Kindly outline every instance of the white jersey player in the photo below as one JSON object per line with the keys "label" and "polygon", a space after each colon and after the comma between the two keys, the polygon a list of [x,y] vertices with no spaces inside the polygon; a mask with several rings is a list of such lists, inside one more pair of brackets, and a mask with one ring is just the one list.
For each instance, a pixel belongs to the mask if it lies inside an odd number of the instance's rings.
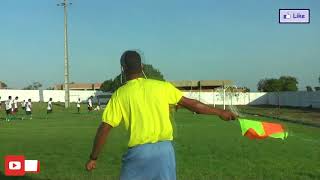
{"label": "white jersey player", "polygon": [[31,99],[28,99],[28,102],[26,104],[26,113],[30,118],[31,120],[32,118],[32,106]]}
{"label": "white jersey player", "polygon": [[12,103],[12,98],[13,97],[9,96],[7,101],[5,103],[6,117],[6,121],[10,121],[11,119],[12,111],[12,107],[13,101]]}
{"label": "white jersey player", "polygon": [[79,114],[80,112],[81,102],[79,97],[78,99],[76,107],[77,105],[77,110]]}
{"label": "white jersey player", "polygon": [[93,96],[91,96],[88,100],[88,110],[89,112],[93,110],[93,104],[92,100]]}
{"label": "white jersey player", "polygon": [[50,98],[48,102],[47,109],[47,114],[52,113],[53,108],[52,103],[52,98]]}

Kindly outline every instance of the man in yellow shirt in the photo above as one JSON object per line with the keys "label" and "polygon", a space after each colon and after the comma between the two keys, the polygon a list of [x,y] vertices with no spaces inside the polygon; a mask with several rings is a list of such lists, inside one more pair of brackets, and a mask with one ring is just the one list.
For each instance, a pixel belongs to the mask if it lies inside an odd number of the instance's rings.
{"label": "man in yellow shirt", "polygon": [[122,120],[126,128],[129,132],[130,136],[128,145],[129,149],[123,157],[120,179],[125,180],[176,180],[176,169],[174,149],[171,143],[173,139],[173,130],[169,115],[169,105],[180,105],[196,113],[218,115],[221,119],[228,120],[233,120],[237,117],[231,112],[210,107],[198,101],[184,97],[182,92],[169,83],[161,81],[153,80],[144,78],[143,66],[141,63],[141,56],[135,51],[125,51],[121,58],[121,66],[125,75],[127,82],[113,94],[102,116],[103,121],[97,131],[92,151],[89,160],[86,165],[86,169],[90,171],[96,167],[96,160],[111,129],[118,126]]}

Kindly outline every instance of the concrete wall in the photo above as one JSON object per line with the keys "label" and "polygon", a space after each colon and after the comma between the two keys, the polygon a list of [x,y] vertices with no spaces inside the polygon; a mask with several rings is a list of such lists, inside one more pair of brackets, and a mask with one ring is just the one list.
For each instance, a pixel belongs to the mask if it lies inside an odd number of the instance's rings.
{"label": "concrete wall", "polygon": [[[320,91],[312,92],[301,91],[299,92],[289,92],[271,93],[259,92],[241,93],[235,94],[237,93],[226,93],[225,103],[228,105],[276,105],[280,104],[282,106],[303,107],[307,107],[311,106],[315,108],[320,108]],[[223,105],[223,93],[211,92],[201,92],[199,96],[199,92],[184,92],[185,96],[190,98],[199,100],[206,104],[210,104]]]}
{"label": "concrete wall", "polygon": [[[305,107],[311,106],[316,108],[320,108],[320,91],[314,92],[310,92],[302,91],[300,92],[288,92],[272,93],[256,92],[232,94],[233,93],[226,93],[225,103],[228,105],[278,105],[278,103],[282,106]],[[1,101],[6,101],[10,94],[14,99],[15,96],[19,96],[19,100],[21,101],[25,99],[31,98],[33,102],[38,102],[40,101],[47,102],[51,96],[54,102],[64,102],[64,90],[0,90]],[[183,92],[184,96],[194,99],[200,100],[202,102],[206,104],[210,104],[223,105],[223,92],[191,92],[187,91]],[[90,96],[105,95],[111,95],[111,93],[106,93],[99,91],[76,91],[72,90],[70,93],[70,102],[76,102],[78,98],[85,102]]]}
{"label": "concrete wall", "polygon": [[[225,103],[228,105],[249,105],[247,104],[254,105],[267,104],[267,93],[253,92],[249,93],[226,93]],[[199,100],[204,103],[207,104],[211,104],[222,105],[223,103],[223,93],[211,92],[201,92],[199,95],[199,92],[183,92],[184,96],[194,99]]]}
{"label": "concrete wall", "polygon": [[272,105],[276,105],[280,104],[282,106],[304,107],[308,107],[311,106],[316,108],[320,108],[320,91],[312,92],[308,92],[302,91],[300,92],[290,92],[272,93],[268,93],[268,104]]}
{"label": "concrete wall", "polygon": [[[7,100],[9,95],[13,97],[13,98],[17,96],[19,97],[19,101],[27,100],[27,99],[31,98],[33,102],[48,102],[49,98],[53,98],[54,103],[55,102],[64,102],[65,92],[62,90],[0,90],[1,101],[3,101]],[[94,90],[88,91],[81,91],[71,90],[70,93],[70,102],[76,102],[79,97],[81,101],[85,102],[91,96],[97,97],[95,96],[99,95],[108,95],[112,93],[106,93],[99,91],[92,91]],[[95,97],[94,101],[96,101]]]}
{"label": "concrete wall", "polygon": [[1,101],[6,101],[8,98],[8,96],[12,96],[12,98],[15,98],[17,96],[19,97],[19,101],[21,101],[29,99],[29,98],[33,100],[31,101],[38,102],[40,101],[40,97],[39,90],[0,90],[0,93]]}

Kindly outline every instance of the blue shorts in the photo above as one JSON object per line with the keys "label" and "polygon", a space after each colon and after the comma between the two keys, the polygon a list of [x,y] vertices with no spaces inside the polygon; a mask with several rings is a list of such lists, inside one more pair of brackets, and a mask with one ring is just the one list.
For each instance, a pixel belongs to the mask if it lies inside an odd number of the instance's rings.
{"label": "blue shorts", "polygon": [[176,168],[174,148],[173,147],[171,141],[163,141],[158,143],[141,145],[131,148],[129,148],[127,152],[122,159],[122,165],[120,177],[120,180],[176,180]]}

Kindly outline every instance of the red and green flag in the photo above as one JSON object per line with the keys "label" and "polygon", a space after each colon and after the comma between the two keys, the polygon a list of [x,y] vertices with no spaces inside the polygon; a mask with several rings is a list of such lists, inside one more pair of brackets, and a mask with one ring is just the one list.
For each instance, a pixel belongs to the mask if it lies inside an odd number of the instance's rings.
{"label": "red and green flag", "polygon": [[240,124],[242,132],[242,135],[247,137],[251,139],[263,139],[268,137],[284,139],[287,138],[288,134],[288,132],[286,132],[282,125],[277,123],[263,122],[253,120],[245,119],[239,119]]}

